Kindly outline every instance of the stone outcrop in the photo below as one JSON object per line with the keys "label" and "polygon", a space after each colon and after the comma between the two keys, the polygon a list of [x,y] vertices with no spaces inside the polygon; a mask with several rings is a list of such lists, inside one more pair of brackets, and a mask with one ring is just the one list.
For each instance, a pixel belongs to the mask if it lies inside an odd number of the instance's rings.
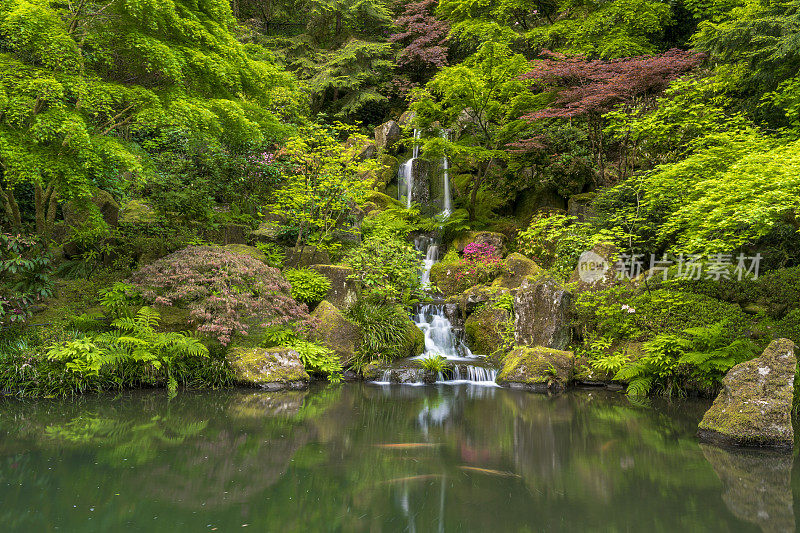
{"label": "stone outcrop", "polygon": [[395,120],[391,120],[376,127],[374,131],[375,144],[378,149],[389,149],[402,138],[402,132],[400,127]]}
{"label": "stone outcrop", "polygon": [[508,310],[495,308],[487,305],[479,309],[468,317],[465,322],[464,328],[468,345],[473,353],[484,355],[490,355],[502,347],[503,343],[503,335],[506,321],[509,316]]}
{"label": "stone outcrop", "polygon": [[353,273],[352,268],[346,266],[336,265],[313,265],[309,268],[325,276],[330,282],[331,286],[324,298],[324,299],[340,309],[345,309],[351,306],[355,301],[357,297],[357,285],[355,281],[348,279]]}
{"label": "stone outcrop", "polygon": [[793,459],[791,455],[780,453],[766,453],[762,451],[727,449],[700,444],[704,456],[714,469],[723,485],[722,499],[732,514],[741,520],[755,524],[765,533],[796,532],[793,508],[793,495],[791,483],[791,474]]}
{"label": "stone outcrop", "polygon": [[317,249],[315,246],[296,246],[287,248],[284,262],[286,267],[291,268],[302,268],[317,264],[330,264],[330,258],[327,251]]}
{"label": "stone outcrop", "polygon": [[575,286],[575,292],[596,291],[609,288],[620,282],[618,278],[618,271],[615,266],[617,259],[618,251],[615,246],[608,244],[597,244],[590,250],[585,251],[580,257],[577,267],[571,276],[569,282]]}
{"label": "stone outcrop", "polygon": [[335,352],[344,366],[353,359],[361,341],[361,330],[357,325],[345,318],[337,308],[330,302],[323,300],[315,309],[311,316],[319,322],[314,332],[312,338]]}
{"label": "stone outcrop", "polygon": [[740,446],[763,446],[790,449],[794,442],[791,414],[796,366],[795,344],[787,338],[771,342],[761,356],[733,367],[724,377],[722,390],[699,424],[698,436],[702,439],[713,443]]}
{"label": "stone outcrop", "polygon": [[258,243],[278,243],[283,229],[280,224],[273,221],[266,221],[259,224],[259,226],[248,234],[248,242],[253,244]]}
{"label": "stone outcrop", "polygon": [[[109,192],[103,190],[98,188],[94,192],[92,197],[89,202],[97,208],[103,219],[109,226],[114,227],[118,225],[120,213],[120,206]],[[79,204],[71,201],[63,203],[62,210],[65,224],[69,227],[80,227],[87,221],[88,211],[91,207],[87,204]]]}
{"label": "stone outcrop", "polygon": [[226,357],[234,373],[236,379],[240,384],[258,387],[269,390],[292,389],[298,389],[307,388],[311,376],[306,372],[297,352],[286,348],[272,348],[268,349],[256,347],[247,348],[239,347],[230,349]]}
{"label": "stone outcrop", "polygon": [[594,215],[591,206],[592,203],[596,197],[596,193],[590,192],[571,196],[568,201],[567,208],[567,214],[571,216],[575,216],[579,222],[583,222]]}
{"label": "stone outcrop", "polygon": [[575,357],[572,352],[552,349],[539,346],[518,346],[505,357],[503,367],[497,378],[497,383],[505,387],[528,390],[536,392],[559,392],[566,387],[572,378]]}
{"label": "stone outcrop", "polygon": [[532,260],[519,253],[512,253],[505,259],[506,271],[493,281],[492,286],[505,288],[509,289],[518,288],[527,277],[541,273],[542,269]]}
{"label": "stone outcrop", "polygon": [[572,337],[572,329],[570,323],[570,312],[572,300],[572,295],[561,284],[545,275],[541,275],[527,278],[518,289],[514,298],[515,324],[515,344],[535,346],[544,346],[557,349],[565,349],[569,344]]}
{"label": "stone outcrop", "polygon": [[464,249],[469,243],[488,244],[493,246],[502,253],[505,247],[506,236],[501,233],[485,231],[471,231],[463,234],[454,240],[451,246],[455,248],[460,254]]}

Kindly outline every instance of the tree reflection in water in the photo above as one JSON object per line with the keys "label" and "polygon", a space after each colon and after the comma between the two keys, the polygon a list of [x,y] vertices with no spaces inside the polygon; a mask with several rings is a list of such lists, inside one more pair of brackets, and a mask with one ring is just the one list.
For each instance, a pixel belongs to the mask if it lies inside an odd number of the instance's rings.
{"label": "tree reflection in water", "polygon": [[500,389],[449,385],[421,387],[346,384],[293,392],[231,391],[182,394],[172,401],[145,391],[115,397],[86,397],[73,402],[0,403],[0,498],[6,530],[37,530],[55,526],[73,531],[128,528],[167,531],[249,526],[264,530],[430,531],[543,530],[654,530],[775,531],[793,527],[790,458],[743,457],[697,445],[693,432],[707,404],[698,401],[635,407],[621,395],[595,391],[576,391],[552,397]]}

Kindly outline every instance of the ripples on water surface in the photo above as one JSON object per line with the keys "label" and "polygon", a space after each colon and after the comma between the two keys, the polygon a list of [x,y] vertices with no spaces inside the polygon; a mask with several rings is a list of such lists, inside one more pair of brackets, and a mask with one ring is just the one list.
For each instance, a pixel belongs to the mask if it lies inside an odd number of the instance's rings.
{"label": "ripples on water surface", "polygon": [[555,397],[469,385],[416,387],[346,384],[296,392],[270,393],[245,390],[181,394],[169,403],[163,391],[146,391],[68,401],[0,402],[0,523],[5,531],[212,531],[252,530],[260,531],[794,531],[793,493],[799,491],[797,474],[791,475],[792,456],[731,452],[699,445],[693,435],[707,402],[658,403],[651,408],[633,406],[621,395],[598,391],[576,391]]}

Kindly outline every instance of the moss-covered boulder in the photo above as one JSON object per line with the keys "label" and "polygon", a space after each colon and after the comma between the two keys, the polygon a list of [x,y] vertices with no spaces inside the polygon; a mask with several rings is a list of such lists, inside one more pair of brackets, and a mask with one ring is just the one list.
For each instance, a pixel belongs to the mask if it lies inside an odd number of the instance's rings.
{"label": "moss-covered boulder", "polygon": [[272,221],[266,221],[259,224],[257,228],[249,232],[248,237],[248,242],[252,244],[259,243],[278,243],[283,232],[283,226],[276,222]]}
{"label": "moss-covered boulder", "polygon": [[316,308],[312,314],[318,323],[312,336],[316,340],[335,352],[344,366],[353,359],[361,341],[361,330],[357,325],[345,318],[337,308],[330,302],[323,300]]}
{"label": "moss-covered boulder", "polygon": [[430,282],[438,289],[442,296],[447,297],[453,296],[459,294],[469,287],[470,272],[475,271],[475,266],[471,263],[464,261],[457,261],[453,262],[439,262],[432,265],[430,272]]}
{"label": "moss-covered boulder", "polygon": [[309,268],[323,275],[329,280],[331,285],[324,299],[343,311],[353,305],[357,297],[357,286],[356,282],[348,278],[354,273],[351,267],[339,265],[313,265]]}
{"label": "moss-covered boulder", "polygon": [[505,387],[529,390],[536,392],[557,392],[562,390],[568,385],[572,378],[575,357],[573,352],[557,350],[538,346],[520,346],[511,351],[504,359],[503,367],[497,378],[497,383]]}
{"label": "moss-covered boulder", "polygon": [[464,323],[464,327],[467,343],[472,352],[477,354],[488,355],[492,354],[502,347],[503,343],[503,334],[505,330],[505,325],[510,313],[504,309],[499,309],[488,305],[479,309],[468,317]]}
{"label": "moss-covered boulder", "polygon": [[307,388],[310,377],[305,370],[298,353],[293,350],[281,347],[267,349],[258,347],[246,348],[238,347],[229,350],[226,357],[228,362],[233,370],[236,381],[244,385],[259,387],[269,390],[292,389],[298,389]]}
{"label": "moss-covered boulder", "polygon": [[243,244],[229,244],[222,247],[226,250],[238,254],[247,255],[265,263],[267,262],[267,258],[265,254],[260,250],[254,246],[250,246]]}
{"label": "moss-covered boulder", "polygon": [[425,336],[422,330],[409,318],[406,321],[405,336],[403,341],[400,346],[398,352],[401,357],[413,357],[423,353],[425,346]]}
{"label": "moss-covered boulder", "polygon": [[734,366],[724,377],[722,390],[699,424],[698,436],[702,439],[714,443],[739,446],[759,446],[792,449],[794,442],[794,434],[791,419],[795,375],[797,362],[794,352],[796,347],[789,339],[779,339],[771,343],[760,357]]}
{"label": "moss-covered boulder", "polygon": [[92,206],[97,208],[106,223],[110,226],[117,226],[119,222],[120,206],[110,193],[101,189],[96,188],[89,203],[79,203],[72,201],[65,202],[62,206],[62,212],[66,226],[71,227],[80,227],[86,222],[88,215],[88,211]]}
{"label": "moss-covered boulder", "polygon": [[402,130],[395,120],[390,120],[378,126],[374,130],[374,137],[376,146],[380,149],[389,149],[402,138]]}
{"label": "moss-covered boulder", "polygon": [[493,281],[492,287],[498,287],[510,289],[517,288],[522,284],[524,280],[528,277],[542,272],[542,268],[532,260],[519,253],[511,253],[505,260],[505,272]]}
{"label": "moss-covered boulder", "polygon": [[302,268],[317,264],[331,264],[328,252],[324,250],[320,250],[314,246],[297,246],[288,248],[287,247],[284,263],[287,268]]}
{"label": "moss-covered boulder", "polygon": [[592,217],[594,213],[591,206],[597,195],[595,192],[589,192],[571,196],[568,201],[567,208],[567,214],[576,217],[579,222],[583,222]]}
{"label": "moss-covered boulder", "polygon": [[137,198],[126,200],[120,207],[119,224],[142,225],[153,224],[157,222],[157,214],[154,208],[148,204],[146,200]]}
{"label": "moss-covered boulder", "polygon": [[515,324],[515,342],[520,345],[543,346],[558,349],[565,349],[572,340],[571,311],[572,301],[572,295],[559,283],[545,274],[526,278],[517,291],[514,298]]}
{"label": "moss-covered boulder", "polygon": [[379,210],[384,210],[393,207],[405,207],[399,201],[387,195],[377,191],[371,191],[366,194],[365,199],[368,202],[375,204]]}
{"label": "moss-covered boulder", "polygon": [[578,264],[569,281],[574,287],[576,293],[587,291],[595,291],[607,289],[620,282],[615,264],[617,260],[618,251],[615,246],[608,244],[599,244],[586,251],[580,256]]}
{"label": "moss-covered boulder", "polygon": [[459,253],[463,252],[464,248],[471,243],[486,244],[494,246],[502,254],[505,248],[506,236],[500,233],[485,231],[471,231],[462,234],[453,241],[451,246],[456,249]]}

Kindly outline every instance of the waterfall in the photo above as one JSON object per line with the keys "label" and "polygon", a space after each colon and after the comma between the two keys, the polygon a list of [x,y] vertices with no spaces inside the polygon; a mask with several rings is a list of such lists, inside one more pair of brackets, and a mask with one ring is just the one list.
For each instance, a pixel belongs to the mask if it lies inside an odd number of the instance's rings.
{"label": "waterfall", "polygon": [[416,142],[421,136],[421,131],[415,128],[413,136],[415,142],[412,148],[412,157],[400,165],[398,172],[398,200],[402,200],[404,195],[406,198],[406,206],[409,210],[412,204],[412,200],[414,184],[414,178],[413,174],[414,168],[414,161],[419,158],[420,147]]}
{"label": "waterfall", "polygon": [[[452,213],[452,200],[450,188],[449,167],[449,160],[446,154],[445,154],[442,161],[443,175],[443,208],[442,215],[446,218]],[[449,137],[449,130],[443,130],[442,137],[447,141]]]}

